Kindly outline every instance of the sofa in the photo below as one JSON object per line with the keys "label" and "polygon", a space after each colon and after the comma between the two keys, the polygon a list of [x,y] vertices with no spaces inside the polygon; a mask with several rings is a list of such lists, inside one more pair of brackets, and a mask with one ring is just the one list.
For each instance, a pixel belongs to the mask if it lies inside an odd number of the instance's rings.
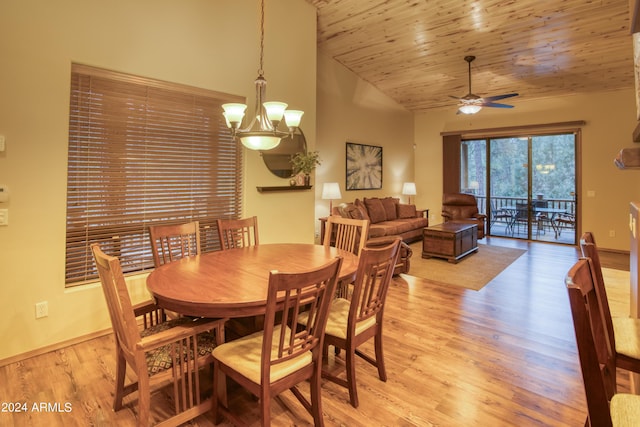
{"label": "sofa", "polygon": [[332,214],[347,218],[366,219],[370,220],[369,239],[390,236],[400,236],[406,244],[422,239],[424,227],[428,227],[428,219],[425,215],[426,210],[419,210],[413,205],[400,203],[399,199],[390,197],[382,198],[371,198],[357,199],[351,203],[344,203],[333,208]]}
{"label": "sofa", "polygon": [[459,222],[477,224],[477,238],[480,239],[484,238],[485,234],[486,215],[479,213],[477,201],[474,195],[462,193],[444,193],[442,204],[442,216],[446,222]]}

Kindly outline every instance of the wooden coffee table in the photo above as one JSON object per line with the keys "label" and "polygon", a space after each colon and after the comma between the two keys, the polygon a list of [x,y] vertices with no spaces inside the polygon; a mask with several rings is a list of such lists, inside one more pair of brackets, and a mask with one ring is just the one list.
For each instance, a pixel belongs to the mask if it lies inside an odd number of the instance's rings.
{"label": "wooden coffee table", "polygon": [[477,224],[454,222],[447,222],[433,226],[424,228],[423,235],[423,246],[422,257],[427,258],[436,257],[445,258],[452,263],[456,263],[463,257],[478,250],[477,241]]}

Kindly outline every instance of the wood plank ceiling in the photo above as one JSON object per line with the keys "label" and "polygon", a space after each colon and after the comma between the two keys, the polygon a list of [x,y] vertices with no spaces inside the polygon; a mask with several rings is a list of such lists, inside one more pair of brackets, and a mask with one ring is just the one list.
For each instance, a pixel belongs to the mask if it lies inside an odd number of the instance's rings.
{"label": "wood plank ceiling", "polygon": [[463,58],[468,55],[477,56],[471,67],[473,93],[484,97],[517,92],[521,95],[501,102],[516,106],[521,102],[537,98],[555,97],[580,92],[586,93],[634,87],[634,74],[632,38],[629,29],[629,4],[627,0],[354,0],[306,0],[318,9],[318,48],[409,110],[420,113],[435,108],[450,107],[455,112],[457,101],[449,96],[462,97],[468,93],[468,67]]}

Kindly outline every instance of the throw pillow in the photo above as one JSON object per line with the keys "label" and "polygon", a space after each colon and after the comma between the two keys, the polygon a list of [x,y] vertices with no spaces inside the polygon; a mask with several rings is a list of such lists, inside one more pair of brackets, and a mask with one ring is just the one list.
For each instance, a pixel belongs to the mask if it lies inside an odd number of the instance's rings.
{"label": "throw pillow", "polygon": [[381,200],[382,204],[385,211],[386,220],[394,220],[398,218],[396,210],[396,206],[399,200],[391,197],[387,197],[382,199]]}
{"label": "throw pillow", "polygon": [[[345,209],[346,217],[348,218],[361,220],[364,219],[361,211],[358,207],[353,204],[350,203]],[[345,216],[344,214],[343,217]]]}
{"label": "throw pillow", "polygon": [[415,218],[417,214],[416,207],[415,205],[403,204],[398,204],[397,207],[397,212],[398,218],[404,219],[405,218]]}
{"label": "throw pillow", "polygon": [[363,202],[358,199],[355,199],[354,204],[358,209],[362,218],[360,219],[366,219],[371,221],[371,219],[368,214],[367,209],[364,204]]}
{"label": "throw pillow", "polygon": [[373,224],[385,221],[386,219],[386,213],[382,201],[378,198],[364,198],[364,203],[368,212],[371,223]]}

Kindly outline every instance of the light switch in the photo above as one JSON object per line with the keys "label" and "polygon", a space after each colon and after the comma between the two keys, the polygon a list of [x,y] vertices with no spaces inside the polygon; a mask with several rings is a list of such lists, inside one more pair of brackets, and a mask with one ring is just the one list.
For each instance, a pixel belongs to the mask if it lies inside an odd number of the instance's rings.
{"label": "light switch", "polygon": [[587,193],[587,197],[595,197],[596,194],[594,190],[588,190]]}
{"label": "light switch", "polygon": [[0,203],[4,203],[8,202],[9,198],[9,190],[7,185],[0,185]]}
{"label": "light switch", "polygon": [[8,225],[8,209],[0,209],[0,226],[4,225]]}
{"label": "light switch", "polygon": [[4,152],[5,150],[5,137],[4,135],[0,135],[0,152]]}

